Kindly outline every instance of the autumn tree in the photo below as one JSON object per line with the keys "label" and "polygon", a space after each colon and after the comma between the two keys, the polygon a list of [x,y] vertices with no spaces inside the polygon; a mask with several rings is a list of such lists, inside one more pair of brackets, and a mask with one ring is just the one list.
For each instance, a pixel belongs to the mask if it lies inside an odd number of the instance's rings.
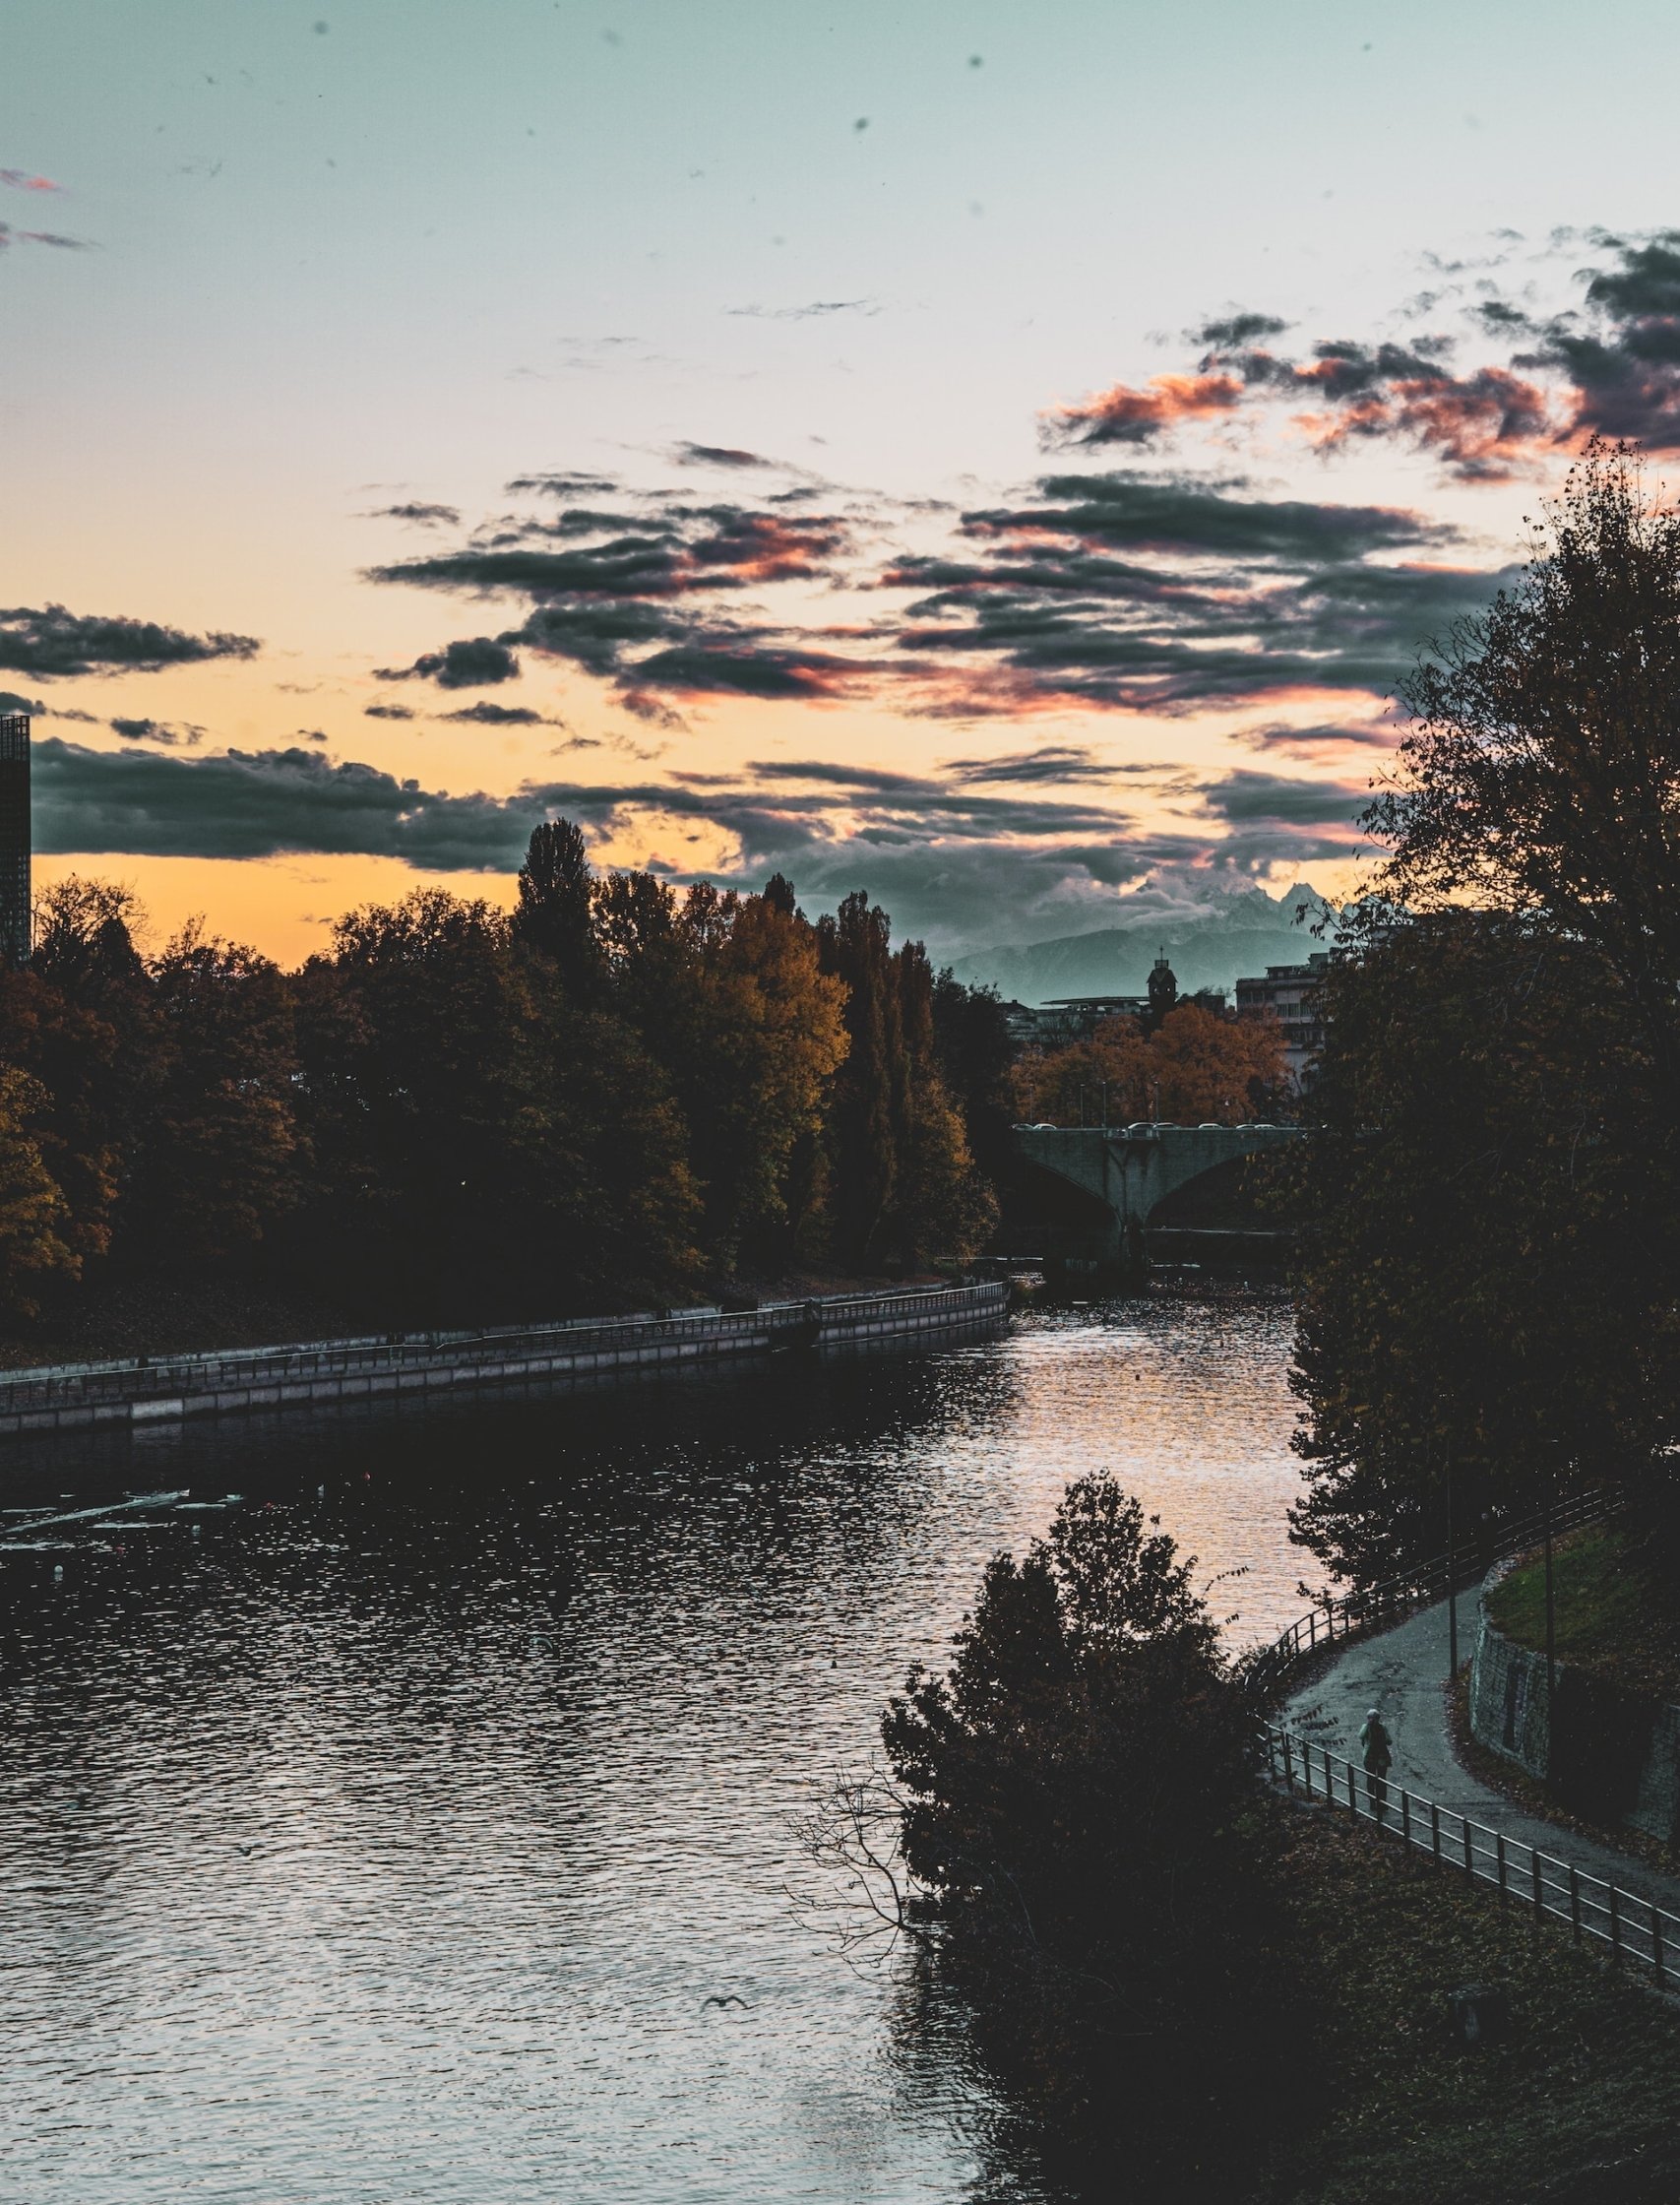
{"label": "autumn tree", "polygon": [[45,1163],[37,1125],[49,1110],[49,1098],[43,1087],[16,1065],[0,1063],[0,1312],[13,1319],[37,1315],[41,1289],[54,1281],[74,1280],[82,1265],[69,1237],[73,1222],[67,1201]]}
{"label": "autumn tree", "polygon": [[1179,1005],[1148,1036],[1139,1020],[1123,1017],[1102,1021],[1089,1039],[1022,1057],[1015,1072],[1017,1109],[1022,1120],[1070,1124],[1090,1123],[1103,1108],[1110,1123],[1141,1121],[1239,1123],[1276,1108],[1287,1080],[1281,1029],[1273,1013],[1226,1019],[1194,1002]]}

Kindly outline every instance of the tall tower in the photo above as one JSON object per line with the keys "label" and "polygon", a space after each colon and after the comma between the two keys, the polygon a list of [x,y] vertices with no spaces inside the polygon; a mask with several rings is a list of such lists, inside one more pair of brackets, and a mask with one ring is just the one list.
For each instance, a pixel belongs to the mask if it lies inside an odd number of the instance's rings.
{"label": "tall tower", "polygon": [[31,718],[26,714],[0,716],[0,961],[18,967],[28,962],[31,947],[31,805],[30,783]]}

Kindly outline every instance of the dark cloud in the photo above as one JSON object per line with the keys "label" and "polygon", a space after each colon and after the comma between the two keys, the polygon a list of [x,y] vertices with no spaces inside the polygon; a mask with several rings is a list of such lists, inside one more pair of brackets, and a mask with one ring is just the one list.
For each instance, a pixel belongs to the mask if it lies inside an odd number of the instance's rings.
{"label": "dark cloud", "polygon": [[398,704],[375,703],[363,707],[364,716],[393,721],[410,721],[416,716],[410,708]]}
{"label": "dark cloud", "polygon": [[40,700],[33,700],[15,692],[0,690],[0,712],[9,715],[20,713],[34,716],[44,716],[49,708]]}
{"label": "dark cloud", "polygon": [[0,666],[46,678],[113,669],[146,670],[223,658],[248,659],[261,648],[255,639],[218,632],[200,636],[153,622],[117,616],[76,615],[56,603],[42,607],[0,609]]}
{"label": "dark cloud", "polygon": [[1284,319],[1261,312],[1238,310],[1225,317],[1211,319],[1185,333],[1187,342],[1203,350],[1213,349],[1223,350],[1246,346],[1283,334],[1291,326]]}
{"label": "dark cloud", "polygon": [[1628,240],[1598,234],[1593,241],[1610,259],[1579,271],[1585,289],[1582,309],[1531,319],[1523,309],[1497,298],[1482,301],[1477,310],[1485,328],[1521,333],[1528,347],[1516,355],[1515,365],[1553,370],[1572,386],[1571,435],[1590,431],[1642,441],[1655,450],[1680,450],[1680,231],[1665,230]]}
{"label": "dark cloud", "polygon": [[1199,785],[1199,793],[1210,812],[1235,826],[1263,822],[1304,827],[1335,824],[1351,826],[1357,814],[1371,802],[1368,788],[1303,780],[1239,768]]}
{"label": "dark cloud", "polygon": [[591,472],[558,471],[524,474],[511,479],[505,486],[507,494],[547,494],[563,499],[589,495],[613,494],[620,488],[615,478]]}
{"label": "dark cloud", "polygon": [[422,526],[459,525],[461,518],[460,510],[449,504],[411,501],[377,509],[363,517],[375,519],[392,519]]}
{"label": "dark cloud", "polygon": [[853,662],[816,652],[780,647],[752,648],[708,643],[670,648],[636,662],[635,677],[638,690],[660,689],[690,696],[730,694],[767,699],[818,701],[840,694],[858,669]]}
{"label": "dark cloud", "polygon": [[505,641],[484,637],[453,641],[442,652],[423,655],[406,668],[375,668],[376,680],[429,679],[446,689],[492,685],[519,677],[520,662]]}
{"label": "dark cloud", "polygon": [[518,865],[531,827],[545,815],[543,794],[450,796],[358,763],[334,764],[319,751],[293,748],[183,759],[149,750],[95,751],[51,736],[33,745],[35,847],[42,851],[253,858],[298,851],[391,855],[411,865],[442,870],[512,869]]}
{"label": "dark cloud", "polygon": [[145,717],[139,718],[112,717],[107,724],[113,731],[126,740],[146,740],[171,746],[181,745],[195,746],[203,741],[206,731],[203,727],[187,724],[171,724]]}
{"label": "dark cloud", "polygon": [[1239,739],[1259,749],[1276,751],[1306,758],[1322,750],[1356,746],[1390,749],[1399,741],[1400,729],[1391,723],[1368,724],[1317,724],[1297,725],[1279,722],[1242,730]]}
{"label": "dark cloud", "polygon": [[[1172,712],[1319,690],[1387,692],[1422,645],[1488,601],[1501,577],[1482,570],[1377,559],[1370,553],[1444,548],[1452,532],[1394,509],[1259,500],[1233,494],[1239,484],[1121,474],[1092,478],[1049,477],[1038,501],[965,516],[961,527],[975,547],[971,558],[902,559],[886,579],[933,588],[910,606],[899,635],[903,653],[925,665],[951,662],[946,683],[930,680],[920,709],[940,713],[1030,713],[1049,703]],[[1148,564],[1113,556],[1115,546],[1153,554]]]}
{"label": "dark cloud", "polygon": [[1098,760],[1087,746],[1049,743],[1029,751],[984,760],[948,760],[941,770],[964,784],[1045,784],[1105,778],[1117,770]]}
{"label": "dark cloud", "polygon": [[445,721],[498,726],[558,725],[562,724],[530,708],[503,706],[488,700],[475,700],[471,705],[439,716]]}
{"label": "dark cloud", "polygon": [[777,464],[748,450],[708,445],[683,441],[672,447],[672,455],[678,464],[688,466],[700,465],[734,470],[760,470],[772,468]]}

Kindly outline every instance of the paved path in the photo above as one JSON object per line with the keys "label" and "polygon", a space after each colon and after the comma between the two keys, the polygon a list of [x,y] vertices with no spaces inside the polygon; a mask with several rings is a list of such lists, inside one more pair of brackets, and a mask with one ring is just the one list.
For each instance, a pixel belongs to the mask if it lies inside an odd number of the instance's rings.
{"label": "paved path", "polygon": [[[1358,1732],[1371,1706],[1379,1707],[1395,1747],[1390,1789],[1400,1787],[1463,1815],[1680,1915],[1680,1876],[1649,1868],[1636,1857],[1597,1843],[1530,1813],[1468,1773],[1456,1758],[1447,1729],[1443,1690],[1448,1668],[1448,1607],[1445,1601],[1379,1636],[1352,1642],[1326,1671],[1287,1699],[1277,1720],[1313,1744],[1359,1763]],[[1476,1621],[1476,1597],[1473,1589],[1459,1600],[1461,1656],[1470,1652]]]}

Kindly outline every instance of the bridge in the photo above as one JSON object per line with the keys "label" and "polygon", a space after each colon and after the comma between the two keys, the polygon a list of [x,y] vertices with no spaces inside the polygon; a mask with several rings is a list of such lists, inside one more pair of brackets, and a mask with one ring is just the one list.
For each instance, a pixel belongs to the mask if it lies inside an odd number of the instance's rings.
{"label": "bridge", "polygon": [[1276,1152],[1301,1134],[1297,1127],[1257,1124],[1234,1126],[1151,1126],[1140,1129],[1017,1126],[1012,1133],[1016,1154],[1037,1175],[1028,1182],[1046,1196],[1047,1219],[1032,1226],[1045,1245],[1032,1251],[1096,1264],[1119,1262],[1134,1249],[1145,1227],[1166,1223],[1158,1214],[1171,1196],[1215,1172],[1226,1182],[1237,1178],[1244,1160]]}

